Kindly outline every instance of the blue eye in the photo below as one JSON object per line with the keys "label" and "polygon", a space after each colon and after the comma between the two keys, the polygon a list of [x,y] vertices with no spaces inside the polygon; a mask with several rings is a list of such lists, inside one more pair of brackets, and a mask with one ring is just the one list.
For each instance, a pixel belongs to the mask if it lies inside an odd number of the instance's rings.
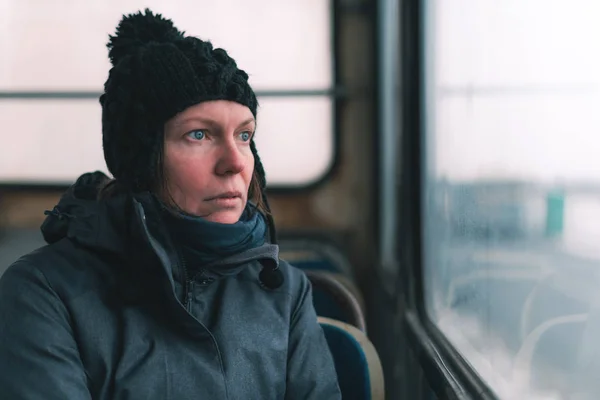
{"label": "blue eye", "polygon": [[195,140],[201,140],[205,138],[205,134],[204,130],[195,130],[188,133],[188,136]]}
{"label": "blue eye", "polygon": [[246,131],[240,134],[240,136],[243,141],[247,141],[250,140],[251,136],[251,133]]}

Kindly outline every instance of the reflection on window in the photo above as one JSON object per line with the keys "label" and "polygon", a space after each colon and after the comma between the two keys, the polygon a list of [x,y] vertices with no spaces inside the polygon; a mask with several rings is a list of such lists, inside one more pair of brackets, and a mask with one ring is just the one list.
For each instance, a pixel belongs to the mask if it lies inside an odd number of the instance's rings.
{"label": "reflection on window", "polygon": [[[84,172],[99,170],[107,172],[103,158],[101,128],[101,107],[96,100],[13,100],[0,103],[0,119],[4,127],[9,127],[4,134],[8,138],[0,148],[0,182],[11,183],[70,183]],[[258,98],[260,104],[256,134],[257,146],[271,185],[301,185],[316,180],[329,169],[334,149],[332,130],[332,100],[326,97],[286,98]]]}
{"label": "reflection on window", "polygon": [[[330,1],[318,0],[289,1],[273,0],[172,0],[112,0],[100,2],[80,2],[69,0],[42,2],[35,0],[0,0],[0,54],[7,55],[0,60],[0,92],[100,92],[110,69],[106,44],[123,13],[130,13],[147,7],[172,19],[180,29],[226,49],[250,76],[250,81],[256,91],[319,91],[325,94],[333,85],[333,51],[331,47],[332,21]],[[2,99],[0,103],[0,120],[3,126],[3,138],[10,136],[10,140],[0,147],[0,183],[69,183],[82,173],[92,170],[105,170],[101,141],[100,109],[97,99],[38,99],[30,100]],[[334,158],[333,99],[328,94],[296,97],[281,95],[260,98],[257,140],[270,185],[301,186],[317,181],[327,172]]]}
{"label": "reflection on window", "polygon": [[429,316],[501,399],[595,399],[600,390],[600,251],[600,49],[600,3],[595,0],[560,1],[556,0],[464,0],[459,8],[450,0],[428,1],[425,52],[427,69],[425,111],[426,182],[424,192],[424,257],[426,299]]}

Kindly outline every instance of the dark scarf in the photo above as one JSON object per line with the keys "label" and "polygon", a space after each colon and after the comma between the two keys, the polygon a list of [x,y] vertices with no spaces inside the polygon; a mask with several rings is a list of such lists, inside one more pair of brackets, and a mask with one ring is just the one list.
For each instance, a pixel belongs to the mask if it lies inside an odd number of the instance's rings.
{"label": "dark scarf", "polygon": [[241,253],[264,244],[266,231],[266,220],[253,204],[248,203],[239,221],[233,224],[225,224],[208,221],[202,218],[172,211],[164,208],[164,220],[183,259],[189,271],[193,273],[218,260]]}

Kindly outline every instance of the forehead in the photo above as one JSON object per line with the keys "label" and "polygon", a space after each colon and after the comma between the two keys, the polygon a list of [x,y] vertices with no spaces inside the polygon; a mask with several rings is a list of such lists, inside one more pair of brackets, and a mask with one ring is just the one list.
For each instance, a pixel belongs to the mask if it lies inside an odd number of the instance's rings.
{"label": "forehead", "polygon": [[223,100],[216,100],[199,103],[186,109],[171,119],[167,124],[178,125],[183,125],[195,121],[203,121],[208,123],[217,124],[225,127],[233,125],[238,126],[239,124],[253,122],[254,118],[249,108],[245,106],[235,102]]}

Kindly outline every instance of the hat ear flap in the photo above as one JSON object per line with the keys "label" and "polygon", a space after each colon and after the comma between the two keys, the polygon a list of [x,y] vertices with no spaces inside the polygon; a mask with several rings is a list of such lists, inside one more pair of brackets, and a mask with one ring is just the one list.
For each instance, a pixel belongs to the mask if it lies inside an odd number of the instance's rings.
{"label": "hat ear flap", "polygon": [[250,145],[251,150],[254,157],[254,169],[258,177],[260,189],[266,189],[266,176],[265,171],[260,158],[257,151],[254,139],[252,139]]}

